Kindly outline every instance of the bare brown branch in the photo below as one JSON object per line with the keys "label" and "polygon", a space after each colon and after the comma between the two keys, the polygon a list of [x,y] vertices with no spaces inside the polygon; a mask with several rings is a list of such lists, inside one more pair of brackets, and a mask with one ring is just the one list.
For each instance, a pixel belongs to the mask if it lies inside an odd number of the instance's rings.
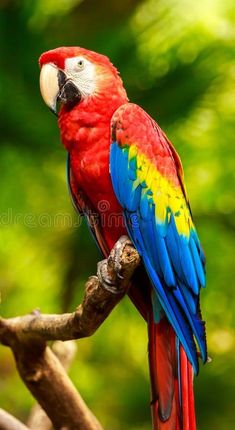
{"label": "bare brown branch", "polygon": [[[86,284],[85,296],[82,304],[72,313],[58,314],[42,314],[38,311],[34,311],[32,314],[24,316],[8,319],[0,319],[0,340],[3,344],[11,346],[15,336],[23,341],[32,337],[39,336],[41,340],[64,340],[77,339],[89,336],[94,333],[127,291],[129,282],[132,275],[140,260],[138,253],[128,240],[124,245],[117,243],[110,255],[109,259],[99,263],[103,269],[102,271],[108,276],[110,285],[107,285],[96,276],[90,277]],[[118,277],[115,268],[115,256],[121,246],[122,251],[118,262],[120,267],[119,271],[123,278]]]}
{"label": "bare brown branch", "polygon": [[61,364],[49,347],[35,352],[33,345],[32,348],[22,348],[18,347],[14,352],[18,370],[26,385],[50,418],[56,430],[57,429],[98,430],[102,430],[101,426],[97,420],[88,408],[69,378]]}
{"label": "bare brown branch", "polygon": [[0,407],[0,430],[29,430],[29,428],[27,427],[22,423],[14,417],[2,409]]}
{"label": "bare brown branch", "polygon": [[[68,370],[76,354],[77,350],[77,346],[75,340],[63,342],[61,341],[55,341],[52,346],[52,349],[56,356],[58,358],[65,369]],[[33,430],[52,430],[52,425],[51,421],[46,414],[46,413],[37,402],[32,408],[29,416],[27,422],[28,427]]]}
{"label": "bare brown branch", "polygon": [[78,339],[93,334],[106,318],[127,291],[129,283],[134,271],[140,262],[140,257],[127,238],[123,237],[117,242],[108,259],[98,264],[98,276],[93,276],[88,279],[83,303],[73,312],[60,315],[45,315],[36,311],[29,315],[8,319],[0,319],[0,341],[12,349],[18,370],[24,382],[50,418],[55,429],[80,430],[102,430],[101,426],[84,402],[76,390],[61,364],[50,348],[45,345],[47,340],[63,340]]}

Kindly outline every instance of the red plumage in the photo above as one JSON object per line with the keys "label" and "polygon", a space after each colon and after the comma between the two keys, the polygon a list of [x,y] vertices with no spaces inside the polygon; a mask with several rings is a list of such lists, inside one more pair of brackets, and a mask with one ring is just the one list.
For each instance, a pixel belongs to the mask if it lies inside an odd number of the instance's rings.
{"label": "red plumage", "polygon": [[[180,346],[180,370],[181,378],[179,382],[177,368],[178,364],[175,352],[175,333],[165,317],[156,325],[153,320],[149,319],[149,350],[150,372],[152,387],[152,414],[154,426],[154,430],[196,430],[196,424],[194,406],[193,379],[193,372],[192,367],[187,358],[182,346]],[[180,392],[181,400],[178,398]],[[181,386],[179,390],[179,383]]]}
{"label": "red plumage", "polygon": [[[64,69],[66,59],[81,55],[88,59],[102,72],[104,68],[109,68],[109,83],[104,90],[101,86],[98,94],[83,99],[72,110],[63,105],[59,114],[59,124],[62,142],[70,155],[70,184],[73,197],[79,209],[85,211],[92,222],[92,217],[98,215],[99,223],[93,224],[94,231],[103,254],[107,256],[109,252],[121,235],[127,234],[123,216],[123,210],[115,196],[109,170],[109,165],[111,134],[111,119],[115,111],[128,100],[120,78],[116,69],[106,57],[80,48],[60,48],[44,53],[40,59],[40,65],[51,63],[55,64],[59,69]],[[150,284],[146,274],[141,273],[133,282],[130,291],[130,296],[137,307],[148,322],[149,342],[149,357],[152,392],[152,410],[154,430],[195,430],[194,400],[193,395],[192,368],[181,346],[180,357],[181,381],[178,380],[177,361],[175,350],[175,333],[166,318],[155,324],[153,318],[150,295]],[[171,168],[178,172],[174,177],[180,184],[181,166],[179,158],[169,142],[169,146],[161,145],[161,139],[166,139],[159,127],[159,145],[155,149],[151,142],[151,129],[147,123],[142,125],[142,133],[149,133],[149,147],[145,149],[149,156],[159,160],[159,168],[166,175],[171,175]],[[125,133],[125,123],[117,133]],[[134,140],[136,131],[134,127],[130,131]],[[127,117],[126,121],[131,124],[131,119]]]}

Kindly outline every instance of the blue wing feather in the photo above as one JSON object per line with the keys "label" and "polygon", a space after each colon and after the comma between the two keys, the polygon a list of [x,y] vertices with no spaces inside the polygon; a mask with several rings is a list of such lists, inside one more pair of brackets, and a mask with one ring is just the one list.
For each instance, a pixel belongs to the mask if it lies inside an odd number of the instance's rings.
{"label": "blue wing feather", "polygon": [[190,239],[189,244],[192,255],[194,262],[194,266],[195,264],[196,271],[200,285],[203,287],[205,286],[205,273],[204,264],[198,252],[198,249],[195,242],[195,234],[192,234],[192,238],[191,236]]}
{"label": "blue wing feather", "polygon": [[[141,256],[157,297],[169,320],[173,326],[193,366],[196,374],[198,370],[198,362],[194,336],[197,341],[203,360],[206,361],[206,345],[204,325],[197,314],[199,301],[199,288],[205,283],[204,266],[204,255],[195,231],[190,234],[189,239],[178,233],[174,217],[170,210],[166,209],[166,219],[162,222],[157,222],[155,214],[155,206],[152,190],[147,187],[145,180],[139,180],[137,172],[138,167],[135,158],[128,159],[128,147],[122,148],[114,141],[111,146],[110,163],[110,171],[114,190],[119,201],[123,208],[128,232],[132,240]],[[156,314],[160,313],[156,310]]]}

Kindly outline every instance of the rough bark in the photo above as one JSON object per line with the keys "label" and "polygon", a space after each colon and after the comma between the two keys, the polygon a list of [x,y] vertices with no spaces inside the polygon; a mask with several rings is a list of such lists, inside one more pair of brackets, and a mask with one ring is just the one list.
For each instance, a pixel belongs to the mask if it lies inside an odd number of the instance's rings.
{"label": "rough bark", "polygon": [[66,340],[77,339],[92,335],[107,317],[115,306],[127,292],[130,280],[136,268],[140,262],[140,257],[127,238],[123,237],[117,243],[111,252],[109,258],[98,264],[98,276],[93,276],[88,279],[85,288],[85,294],[82,304],[72,313],[48,315],[35,311],[29,315],[6,319],[0,319],[0,339],[1,343],[11,348],[15,358],[17,368],[23,381],[45,411],[52,422],[55,429],[102,430],[101,425],[89,409],[73,385],[60,361],[46,343],[50,340]]}

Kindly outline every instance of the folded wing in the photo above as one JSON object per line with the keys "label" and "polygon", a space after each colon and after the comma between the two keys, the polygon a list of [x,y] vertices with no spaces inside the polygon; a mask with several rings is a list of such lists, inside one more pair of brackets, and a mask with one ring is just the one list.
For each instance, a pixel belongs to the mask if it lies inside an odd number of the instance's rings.
{"label": "folded wing", "polygon": [[110,170],[114,189],[117,197],[124,210],[126,224],[129,234],[142,258],[147,272],[152,282],[154,294],[153,299],[156,323],[160,317],[163,309],[184,348],[187,355],[193,366],[196,373],[198,372],[198,360],[195,339],[198,345],[203,362],[207,357],[205,331],[204,323],[201,319],[199,300],[200,288],[205,286],[205,258],[194,226],[183,180],[183,173],[181,163],[178,155],[159,127],[139,106],[129,103],[120,107],[115,113],[112,120],[112,140],[110,158]]}

